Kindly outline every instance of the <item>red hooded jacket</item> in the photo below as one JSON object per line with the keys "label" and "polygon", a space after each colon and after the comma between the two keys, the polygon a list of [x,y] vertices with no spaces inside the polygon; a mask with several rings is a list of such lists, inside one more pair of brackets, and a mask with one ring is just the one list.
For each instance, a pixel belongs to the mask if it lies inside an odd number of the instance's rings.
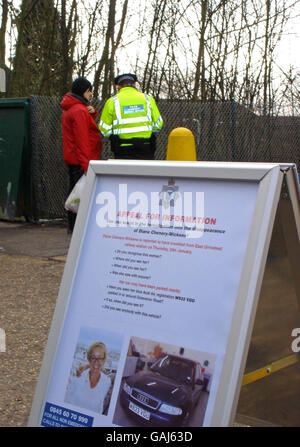
{"label": "red hooded jacket", "polygon": [[81,101],[71,94],[66,94],[61,102],[61,106],[63,110],[62,121],[63,152],[63,156],[65,163],[73,165],[80,165],[83,170],[87,171],[90,160],[99,160],[101,156],[102,146],[101,134],[95,122],[95,119],[98,113],[90,114],[87,110],[87,106]]}

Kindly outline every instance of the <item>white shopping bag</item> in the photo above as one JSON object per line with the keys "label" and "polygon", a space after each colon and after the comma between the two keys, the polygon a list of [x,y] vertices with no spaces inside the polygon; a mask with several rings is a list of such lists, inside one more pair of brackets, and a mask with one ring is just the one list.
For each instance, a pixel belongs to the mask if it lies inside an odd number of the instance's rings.
{"label": "white shopping bag", "polygon": [[78,212],[80,202],[84,188],[85,185],[86,175],[82,175],[80,179],[78,180],[70,194],[67,199],[65,203],[65,209],[74,213]]}

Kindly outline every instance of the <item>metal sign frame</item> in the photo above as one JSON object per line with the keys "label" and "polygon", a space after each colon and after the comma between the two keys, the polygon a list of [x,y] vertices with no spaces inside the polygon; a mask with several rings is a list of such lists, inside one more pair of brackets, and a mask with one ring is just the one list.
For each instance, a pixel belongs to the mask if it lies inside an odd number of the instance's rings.
{"label": "metal sign frame", "polygon": [[[246,255],[242,270],[226,351],[210,426],[229,426],[233,424],[247,356],[265,265],[284,174],[284,168],[296,173],[295,165],[266,163],[185,162],[117,160],[90,162],[83,199],[81,204],[64,271],[39,378],[32,406],[28,426],[39,426],[46,398],[70,300],[72,287],[82,248],[94,196],[97,176],[104,176],[165,177],[237,181],[237,187],[239,182],[248,181],[255,182],[258,186],[258,190],[253,218],[248,239]],[[293,191],[294,211],[299,208],[299,186],[297,178],[294,174],[289,179],[290,187]]]}

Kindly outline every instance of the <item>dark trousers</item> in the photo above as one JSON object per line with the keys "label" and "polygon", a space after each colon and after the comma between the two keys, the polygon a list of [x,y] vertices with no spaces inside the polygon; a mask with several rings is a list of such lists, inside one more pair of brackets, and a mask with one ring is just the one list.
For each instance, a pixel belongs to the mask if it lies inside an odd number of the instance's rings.
{"label": "dark trousers", "polygon": [[[75,185],[80,178],[84,173],[80,165],[68,165],[69,181],[69,194],[70,194]],[[70,211],[67,211],[68,225],[68,231],[72,233],[75,223],[77,214]]]}
{"label": "dark trousers", "polygon": [[[130,159],[149,160],[153,160],[155,155],[156,145],[155,135],[152,134],[151,138],[147,139],[139,138],[135,138],[124,140],[113,134],[110,138],[111,145],[111,149],[114,154],[116,159]],[[125,145],[129,143],[131,145]]]}

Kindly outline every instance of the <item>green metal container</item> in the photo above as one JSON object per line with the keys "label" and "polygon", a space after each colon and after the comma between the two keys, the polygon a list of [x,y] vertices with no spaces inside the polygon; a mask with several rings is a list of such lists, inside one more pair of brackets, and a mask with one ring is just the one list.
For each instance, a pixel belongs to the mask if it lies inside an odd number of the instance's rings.
{"label": "green metal container", "polygon": [[30,98],[20,98],[12,99],[8,98],[6,99],[0,99],[0,219],[13,221],[30,216],[31,204],[31,189],[30,185],[31,181],[30,168]]}

